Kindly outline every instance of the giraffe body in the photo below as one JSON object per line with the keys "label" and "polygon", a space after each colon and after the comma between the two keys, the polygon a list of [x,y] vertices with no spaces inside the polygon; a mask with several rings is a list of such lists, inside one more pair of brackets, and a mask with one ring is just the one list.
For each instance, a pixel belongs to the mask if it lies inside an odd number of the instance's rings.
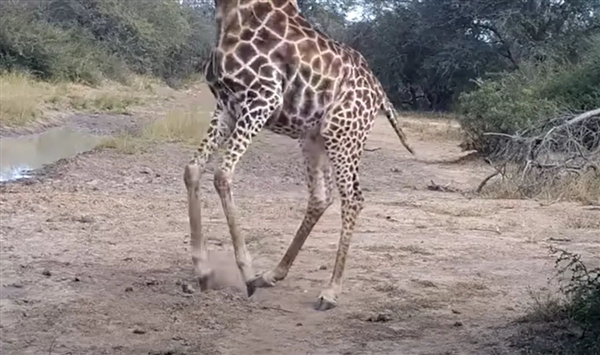
{"label": "giraffe body", "polygon": [[[412,153],[396,120],[395,112],[382,87],[359,52],[330,38],[317,30],[302,16],[294,0],[216,0],[218,39],[205,68],[205,76],[217,103],[207,134],[194,158],[186,167],[184,177],[188,195],[193,261],[201,284],[211,277],[212,271],[205,264],[207,256],[206,240],[202,234],[199,189],[199,180],[207,162],[216,148],[224,145],[227,149],[221,158],[214,179],[231,232],[236,260],[246,282],[250,296],[257,287],[268,287],[285,278],[296,256],[314,226],[333,200],[333,187],[338,186],[342,205],[342,226],[337,255],[330,284],[319,296],[317,308],[323,310],[334,307],[340,294],[343,271],[352,233],[364,201],[360,187],[358,170],[364,146],[378,112],[383,109],[404,146]],[[254,275],[243,235],[239,231],[231,189],[234,168],[258,132],[264,128],[298,140],[302,150],[307,173],[309,199],[305,217],[286,253],[275,268],[259,276]]]}

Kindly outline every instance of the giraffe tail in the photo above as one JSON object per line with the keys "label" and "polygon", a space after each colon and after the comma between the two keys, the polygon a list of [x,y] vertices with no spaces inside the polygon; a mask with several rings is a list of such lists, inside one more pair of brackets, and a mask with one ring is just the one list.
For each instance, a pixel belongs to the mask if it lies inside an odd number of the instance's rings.
{"label": "giraffe tail", "polygon": [[387,118],[399,139],[404,147],[413,155],[415,155],[414,150],[410,146],[407,141],[406,135],[401,128],[398,121],[397,113],[393,105],[389,99],[386,99],[382,105],[382,108]]}

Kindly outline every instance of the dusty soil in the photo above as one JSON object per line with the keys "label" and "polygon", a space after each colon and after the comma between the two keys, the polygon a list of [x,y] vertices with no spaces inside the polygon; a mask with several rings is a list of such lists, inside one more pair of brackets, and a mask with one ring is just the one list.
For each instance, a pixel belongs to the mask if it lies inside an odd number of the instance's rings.
{"label": "dusty soil", "polygon": [[[190,293],[193,277],[190,255],[185,191],[181,173],[194,148],[173,144],[158,145],[142,155],[124,155],[112,150],[87,152],[44,169],[35,180],[1,185],[1,349],[3,354],[258,354],[364,354],[518,354],[511,339],[521,331],[515,321],[527,313],[531,303],[530,290],[548,290],[554,260],[546,249],[553,244],[592,258],[600,252],[598,211],[571,203],[549,204],[527,201],[482,199],[470,193],[490,170],[479,160],[452,161],[464,155],[455,140],[442,139],[442,135],[428,133],[427,123],[413,121],[407,132],[420,157],[414,159],[403,148],[384,119],[378,120],[362,164],[362,179],[367,202],[353,240],[339,307],[327,312],[313,311],[313,301],[329,279],[336,250],[340,224],[339,201],[326,212],[302,250],[287,279],[270,289],[261,289],[249,300],[236,288]],[[234,193],[256,271],[268,270],[279,260],[301,221],[307,198],[299,150],[291,139],[263,132],[237,168]],[[217,252],[224,270],[232,267],[231,242],[209,171],[203,180],[204,224],[211,250]],[[430,181],[443,186],[450,184],[452,192],[430,191]],[[209,102],[208,97],[189,97],[185,100]],[[115,132],[115,126],[95,128],[102,132]],[[118,125],[119,120],[110,118],[97,121]],[[123,128],[134,124],[124,119]]]}

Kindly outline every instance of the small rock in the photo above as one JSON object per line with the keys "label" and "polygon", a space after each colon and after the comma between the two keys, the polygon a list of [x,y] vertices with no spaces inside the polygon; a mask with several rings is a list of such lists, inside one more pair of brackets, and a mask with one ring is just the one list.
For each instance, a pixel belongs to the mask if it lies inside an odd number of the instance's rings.
{"label": "small rock", "polygon": [[50,271],[51,270],[45,269],[42,271],[42,275],[49,277],[52,275]]}
{"label": "small rock", "polygon": [[131,287],[126,287],[125,290],[125,292],[133,292],[133,287],[129,286]]}
{"label": "small rock", "polygon": [[146,284],[147,286],[158,285],[158,281],[154,279],[150,279],[146,281]]}
{"label": "small rock", "polygon": [[181,286],[183,292],[187,294],[193,294],[195,293],[195,289],[190,285],[187,283],[182,283]]}
{"label": "small rock", "polygon": [[376,315],[370,316],[367,320],[367,321],[372,322],[388,322],[392,320],[392,316],[391,312],[387,311],[382,311],[384,312],[381,312]]}
{"label": "small rock", "polygon": [[457,310],[453,309],[451,310],[453,314],[461,314],[461,312]]}
{"label": "small rock", "polygon": [[148,175],[152,173],[152,170],[148,168],[142,168],[140,171],[141,174],[146,174]]}
{"label": "small rock", "polygon": [[75,282],[79,282],[82,280],[78,277],[75,277],[74,280]]}
{"label": "small rock", "polygon": [[320,266],[319,270],[327,270],[327,266],[323,265],[321,266]]}
{"label": "small rock", "polygon": [[456,322],[452,325],[455,327],[462,327],[463,325],[463,323],[459,321]]}
{"label": "small rock", "polygon": [[298,327],[303,326],[303,324],[299,322],[300,323],[296,323],[297,328]]}
{"label": "small rock", "polygon": [[145,334],[146,332],[145,330],[139,329],[134,329],[133,332],[135,334]]}
{"label": "small rock", "polygon": [[92,223],[94,222],[94,218],[91,216],[80,216],[76,218],[73,219],[76,221],[82,223]]}

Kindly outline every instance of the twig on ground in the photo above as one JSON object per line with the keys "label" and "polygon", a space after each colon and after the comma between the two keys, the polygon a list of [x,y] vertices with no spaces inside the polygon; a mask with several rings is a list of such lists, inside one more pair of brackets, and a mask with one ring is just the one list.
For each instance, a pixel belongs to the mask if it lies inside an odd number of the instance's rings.
{"label": "twig on ground", "polygon": [[53,348],[55,343],[56,343],[57,338],[54,338],[51,343],[49,348],[48,353],[50,355],[52,355]]}
{"label": "twig on ground", "polygon": [[493,178],[501,174],[499,173],[501,172],[497,171],[492,174],[486,177],[479,185],[476,191],[477,193],[481,193],[482,190],[489,181]]}
{"label": "twig on ground", "polygon": [[436,184],[432,179],[427,187],[427,189],[432,191],[449,192],[456,192],[459,190],[458,189],[450,187],[450,183],[444,186]]}

